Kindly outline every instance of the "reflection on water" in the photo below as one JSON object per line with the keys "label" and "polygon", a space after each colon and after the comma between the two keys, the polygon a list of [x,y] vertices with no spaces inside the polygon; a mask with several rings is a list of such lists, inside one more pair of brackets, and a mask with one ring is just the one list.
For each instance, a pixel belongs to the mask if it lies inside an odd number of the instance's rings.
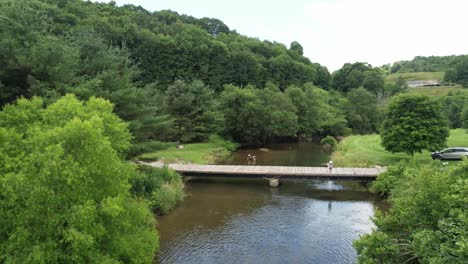
{"label": "reflection on water", "polygon": [[163,263],[353,263],[356,259],[356,253],[352,246],[352,241],[362,234],[370,232],[373,226],[370,219],[379,203],[359,182],[344,182],[301,180],[283,180],[281,188],[269,188],[266,181],[260,179],[254,180],[210,179],[192,180],[187,186],[188,195],[183,203],[169,214],[158,219],[161,242],[161,248],[155,261]]}
{"label": "reflection on water", "polygon": [[299,142],[297,143],[289,143],[273,144],[267,145],[262,148],[243,148],[233,153],[228,157],[218,162],[218,164],[229,165],[245,165],[249,164],[247,157],[249,154],[256,157],[256,165],[267,165],[290,166],[319,166],[327,162],[331,155],[322,149],[319,144],[312,142]]}

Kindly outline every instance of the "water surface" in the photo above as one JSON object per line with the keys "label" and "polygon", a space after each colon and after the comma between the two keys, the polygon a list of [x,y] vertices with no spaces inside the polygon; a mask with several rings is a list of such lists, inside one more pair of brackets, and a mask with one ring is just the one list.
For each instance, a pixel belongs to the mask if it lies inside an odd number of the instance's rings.
{"label": "water surface", "polygon": [[322,149],[320,145],[314,142],[298,142],[296,143],[289,143],[271,144],[261,147],[250,147],[242,148],[235,152],[234,152],[228,157],[219,161],[218,164],[229,165],[247,165],[248,163],[247,159],[248,153],[256,157],[256,165],[267,165],[290,166],[320,166],[330,160],[330,153]]}
{"label": "water surface", "polygon": [[283,180],[280,188],[269,188],[266,181],[260,179],[250,180],[220,179],[205,178],[190,181],[187,185],[187,196],[184,202],[168,215],[158,218],[161,248],[157,256],[156,263],[323,263],[353,263],[356,259],[356,254],[351,242],[362,234],[369,233],[373,225],[370,219],[380,204],[372,194],[358,182],[345,182],[298,180]]}

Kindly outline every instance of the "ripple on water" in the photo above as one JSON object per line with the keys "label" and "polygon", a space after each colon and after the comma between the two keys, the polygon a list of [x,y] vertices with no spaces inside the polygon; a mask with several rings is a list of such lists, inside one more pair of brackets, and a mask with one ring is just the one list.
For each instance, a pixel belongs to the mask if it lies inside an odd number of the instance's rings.
{"label": "ripple on water", "polygon": [[[157,258],[160,263],[320,263],[353,263],[356,259],[356,253],[352,246],[352,241],[362,234],[370,232],[373,226],[370,219],[374,211],[374,206],[371,200],[366,200],[366,196],[359,195],[351,199],[349,189],[334,183],[329,191],[335,194],[324,199],[317,198],[309,194],[315,192],[323,192],[323,185],[328,183],[309,184],[291,182],[284,184],[279,190],[272,193],[262,185],[255,186],[256,193],[242,193],[249,198],[258,202],[246,202],[245,197],[238,199],[240,205],[231,197],[228,189],[239,188],[232,184],[227,187],[221,184],[216,195],[218,202],[211,209],[218,212],[211,215],[220,219],[209,219],[214,222],[209,225],[200,225],[199,222],[208,221],[202,215],[190,214],[190,210],[196,210],[196,206],[202,206],[204,202],[191,203],[190,199],[200,198],[197,191],[203,192],[204,186],[196,185],[191,188],[198,188],[175,213],[179,221],[186,221],[183,232],[170,232],[170,227],[175,218],[161,218],[160,223],[162,246]],[[228,210],[223,202],[228,201],[235,210]],[[340,190],[347,190],[345,198],[339,198]],[[182,207],[188,203],[191,209]]]}

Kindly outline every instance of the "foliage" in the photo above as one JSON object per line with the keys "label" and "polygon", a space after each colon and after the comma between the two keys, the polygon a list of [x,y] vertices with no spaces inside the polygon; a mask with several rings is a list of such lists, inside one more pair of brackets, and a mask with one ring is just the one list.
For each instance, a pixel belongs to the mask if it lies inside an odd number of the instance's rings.
{"label": "foliage", "polygon": [[305,136],[310,136],[319,132],[324,121],[322,116],[320,114],[320,100],[322,100],[314,91],[314,89],[319,89],[309,84],[302,87],[291,86],[286,89],[285,93],[297,109],[298,121],[299,129],[298,134]]}
{"label": "foliage", "polygon": [[437,162],[421,165],[418,170],[404,169],[404,173],[399,175],[400,179],[395,181],[391,193],[392,208],[386,214],[377,214],[374,222],[378,228],[370,234],[364,235],[354,243],[358,253],[358,263],[464,263],[468,261],[467,247],[468,243],[467,239],[468,231],[466,227],[468,222],[466,205],[468,201],[468,161],[464,160],[452,166],[444,166]]}
{"label": "foliage", "polygon": [[127,158],[132,158],[140,155],[144,153],[156,152],[157,151],[164,150],[170,147],[175,145],[175,142],[168,142],[152,141],[149,141],[145,142],[141,142],[132,144],[127,153]]}
{"label": "foliage", "polygon": [[320,144],[324,145],[328,145],[331,149],[332,150],[336,149],[337,144],[338,145],[337,141],[334,137],[330,136],[327,136],[322,139],[321,138]]}
{"label": "foliage", "polygon": [[[133,142],[140,145],[153,141],[179,141],[189,142],[202,141],[222,128],[222,118],[217,103],[226,83],[246,88],[249,84],[261,89],[272,83],[282,91],[291,85],[301,86],[307,83],[313,83],[319,87],[328,88],[330,75],[327,69],[303,56],[303,47],[294,41],[289,49],[282,44],[245,37],[230,29],[221,20],[210,18],[196,18],[170,11],[150,12],[140,7],[130,5],[118,6],[113,3],[99,3],[76,0],[67,1],[55,0],[5,0],[0,5],[0,64],[0,107],[21,97],[41,96],[48,102],[53,102],[66,93],[75,93],[81,100],[96,96],[110,100],[115,106],[115,112],[128,123],[134,138]],[[277,103],[270,100],[269,92],[257,92],[263,103]],[[274,134],[294,135],[296,131],[286,131],[276,125]],[[281,121],[294,119],[290,112],[281,118],[277,111],[275,117]],[[292,124],[292,130],[298,125]]]}
{"label": "foliage", "polygon": [[[383,197],[390,195],[400,182],[411,174],[417,172],[420,168],[429,163],[428,159],[428,155],[424,156],[426,157],[420,156],[414,157],[410,159],[404,159],[394,164],[391,164],[386,171],[380,174],[377,178],[372,184],[370,190],[373,192],[378,194]],[[437,161],[431,161],[434,162],[439,162]]]}
{"label": "foliage", "polygon": [[468,104],[468,93],[464,93],[460,92],[455,93],[449,92],[448,95],[442,98],[442,109],[444,113],[448,120],[450,128],[459,128],[463,126],[462,111],[464,106]]}
{"label": "foliage", "polygon": [[132,186],[130,191],[133,196],[143,198],[148,201],[153,211],[160,214],[165,214],[184,198],[184,194],[183,190],[184,186],[181,175],[172,170],[171,170],[166,167],[161,169],[144,166],[140,166],[140,172],[136,173],[130,180]]}
{"label": "foliage", "polygon": [[465,104],[462,110],[462,124],[463,128],[468,129],[468,104]]}
{"label": "foliage", "polygon": [[382,91],[384,87],[383,73],[377,68],[372,68],[372,66],[366,63],[357,62],[352,64],[347,63],[340,69],[334,72],[331,76],[331,84],[332,88],[345,93],[352,89],[357,88],[362,86],[372,92],[377,93]]}
{"label": "foliage", "polygon": [[211,134],[215,134],[218,132],[222,122],[222,116],[217,110],[212,91],[201,82],[197,81],[188,84],[182,81],[177,81],[169,87],[166,92],[168,103],[168,112],[174,120],[174,126],[173,128],[176,132],[174,140],[183,142],[203,141],[208,138]]}
{"label": "foliage", "polygon": [[224,92],[221,95],[221,106],[224,110],[225,120],[225,134],[231,137],[234,141],[242,143],[265,143],[272,138],[282,136],[295,136],[298,129],[296,110],[293,104],[285,94],[281,92],[277,86],[270,83],[263,89],[259,90],[252,86],[248,86],[243,89],[231,85],[227,85]]}
{"label": "foliage", "polygon": [[409,61],[401,61],[393,63],[391,67],[391,73],[396,73],[417,72],[442,72],[447,70],[454,61],[458,59],[459,56],[430,56],[426,57],[422,56],[416,56],[413,60]]}
{"label": "foliage", "polygon": [[436,101],[426,96],[406,94],[395,96],[391,100],[386,111],[381,133],[382,143],[386,150],[393,152],[404,152],[412,155],[416,152],[420,152],[423,150],[436,150],[445,147],[448,134],[448,130],[446,121],[441,113],[441,107]]}
{"label": "foliage", "polygon": [[456,58],[449,69],[447,69],[446,74],[448,74],[447,77],[452,82],[460,84],[464,87],[468,87],[468,56],[464,55],[466,56],[461,56]]}
{"label": "foliage", "polygon": [[346,96],[348,100],[347,109],[347,114],[346,118],[349,126],[355,134],[367,134],[377,132],[379,125],[380,118],[379,114],[379,110],[377,107],[377,101],[376,96],[367,90],[361,87],[361,88],[354,89],[348,92]]}
{"label": "foliage", "polygon": [[135,172],[135,167],[123,161],[122,157],[130,145],[131,136],[126,125],[113,112],[113,105],[105,100],[92,97],[86,102],[79,101],[73,95],[67,95],[44,109],[42,99],[19,99],[15,105],[7,105],[0,114],[0,215],[0,262],[11,263],[113,263],[122,262],[133,263],[150,262],[158,245],[158,239],[154,224],[154,219],[146,205],[130,197],[128,181]]}

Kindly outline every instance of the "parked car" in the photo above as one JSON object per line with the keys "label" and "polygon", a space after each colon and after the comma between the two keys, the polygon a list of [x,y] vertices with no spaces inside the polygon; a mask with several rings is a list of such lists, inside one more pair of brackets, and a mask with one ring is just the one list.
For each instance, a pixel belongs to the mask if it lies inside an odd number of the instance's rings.
{"label": "parked car", "polygon": [[434,152],[433,151],[431,155],[432,159],[441,159],[439,160],[448,159],[460,159],[465,156],[466,157],[468,157],[468,147],[452,147],[441,151]]}

